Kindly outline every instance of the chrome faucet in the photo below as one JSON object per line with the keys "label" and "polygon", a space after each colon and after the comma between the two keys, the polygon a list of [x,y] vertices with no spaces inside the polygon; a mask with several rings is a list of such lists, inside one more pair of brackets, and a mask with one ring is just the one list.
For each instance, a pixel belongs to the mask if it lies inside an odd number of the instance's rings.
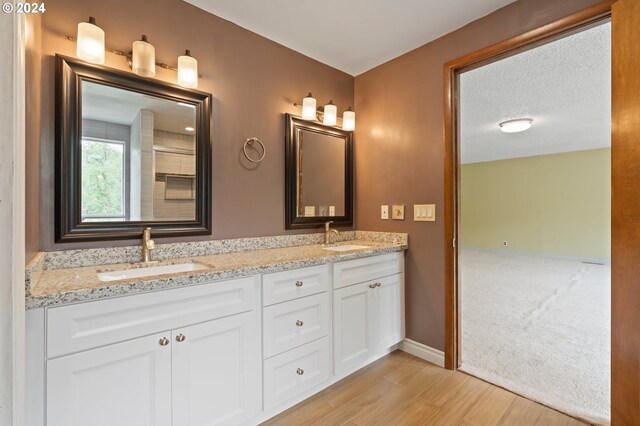
{"label": "chrome faucet", "polygon": [[152,262],[151,257],[151,251],[155,249],[155,242],[151,238],[151,228],[147,228],[143,231],[142,244],[142,263],[148,263]]}
{"label": "chrome faucet", "polygon": [[331,229],[330,226],[333,222],[334,221],[329,221],[325,223],[324,242],[325,245],[331,244],[331,233],[333,233],[337,236],[339,235],[339,231],[335,229]]}

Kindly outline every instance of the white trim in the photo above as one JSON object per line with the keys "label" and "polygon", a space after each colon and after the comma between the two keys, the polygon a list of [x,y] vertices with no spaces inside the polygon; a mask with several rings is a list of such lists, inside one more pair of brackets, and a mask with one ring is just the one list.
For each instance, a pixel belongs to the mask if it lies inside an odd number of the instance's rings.
{"label": "white trim", "polygon": [[399,349],[405,352],[444,368],[445,364],[444,352],[436,349],[415,341],[408,339],[406,339],[399,344]]}
{"label": "white trim", "polygon": [[25,255],[25,60],[26,26],[25,15],[3,13],[0,19],[0,50],[10,52],[9,57],[0,66],[0,97],[3,101],[0,105],[0,236],[0,274],[4,280],[0,286],[0,368],[0,424],[24,425],[25,385],[25,285],[24,281]]}

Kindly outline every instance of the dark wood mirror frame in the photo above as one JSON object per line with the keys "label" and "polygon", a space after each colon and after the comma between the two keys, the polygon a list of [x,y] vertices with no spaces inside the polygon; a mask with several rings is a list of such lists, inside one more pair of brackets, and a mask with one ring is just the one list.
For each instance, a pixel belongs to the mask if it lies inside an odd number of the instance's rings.
{"label": "dark wood mirror frame", "polygon": [[[286,130],[285,145],[285,229],[318,228],[328,221],[333,221],[334,226],[353,226],[353,137],[352,132],[310,121],[285,113]],[[329,216],[301,217],[297,216],[298,193],[298,163],[299,159],[296,149],[298,133],[302,129],[345,140],[345,200],[343,216]]]}
{"label": "dark wood mirror frame", "polygon": [[[211,140],[212,118],[212,94],[185,88],[158,80],[145,78],[100,65],[95,65],[61,55],[56,55],[55,78],[55,125],[55,241],[59,243],[86,241],[100,241],[139,238],[146,227],[152,228],[154,237],[168,237],[202,235],[211,235],[212,169]],[[141,93],[173,101],[194,104],[196,117],[196,209],[195,220],[171,221],[81,222],[80,148],[82,116],[82,102],[81,81],[87,81]]]}

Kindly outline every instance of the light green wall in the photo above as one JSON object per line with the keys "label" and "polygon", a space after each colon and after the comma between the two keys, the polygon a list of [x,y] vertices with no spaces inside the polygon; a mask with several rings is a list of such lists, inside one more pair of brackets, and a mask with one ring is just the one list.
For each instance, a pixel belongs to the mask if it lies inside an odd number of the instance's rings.
{"label": "light green wall", "polygon": [[[610,259],[610,207],[611,191],[610,148],[591,150],[461,165],[461,214],[460,239],[463,246],[499,249],[601,259]],[[508,247],[502,247],[502,241],[508,241]]]}

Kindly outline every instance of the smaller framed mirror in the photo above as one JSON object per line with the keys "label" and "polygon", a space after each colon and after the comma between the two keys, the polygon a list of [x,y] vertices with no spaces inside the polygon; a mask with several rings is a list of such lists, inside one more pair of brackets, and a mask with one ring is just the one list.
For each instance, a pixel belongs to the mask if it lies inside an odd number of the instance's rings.
{"label": "smaller framed mirror", "polygon": [[211,234],[211,94],[181,87],[168,83],[57,55],[56,60],[56,190],[55,195],[56,215],[55,242],[93,241],[138,238],[146,227],[152,228],[154,237],[161,237]]}
{"label": "smaller framed mirror", "polygon": [[312,228],[321,226],[328,221],[333,221],[335,226],[353,226],[353,167],[352,163],[353,151],[353,138],[351,132],[309,121],[286,113],[285,182],[285,229]]}

